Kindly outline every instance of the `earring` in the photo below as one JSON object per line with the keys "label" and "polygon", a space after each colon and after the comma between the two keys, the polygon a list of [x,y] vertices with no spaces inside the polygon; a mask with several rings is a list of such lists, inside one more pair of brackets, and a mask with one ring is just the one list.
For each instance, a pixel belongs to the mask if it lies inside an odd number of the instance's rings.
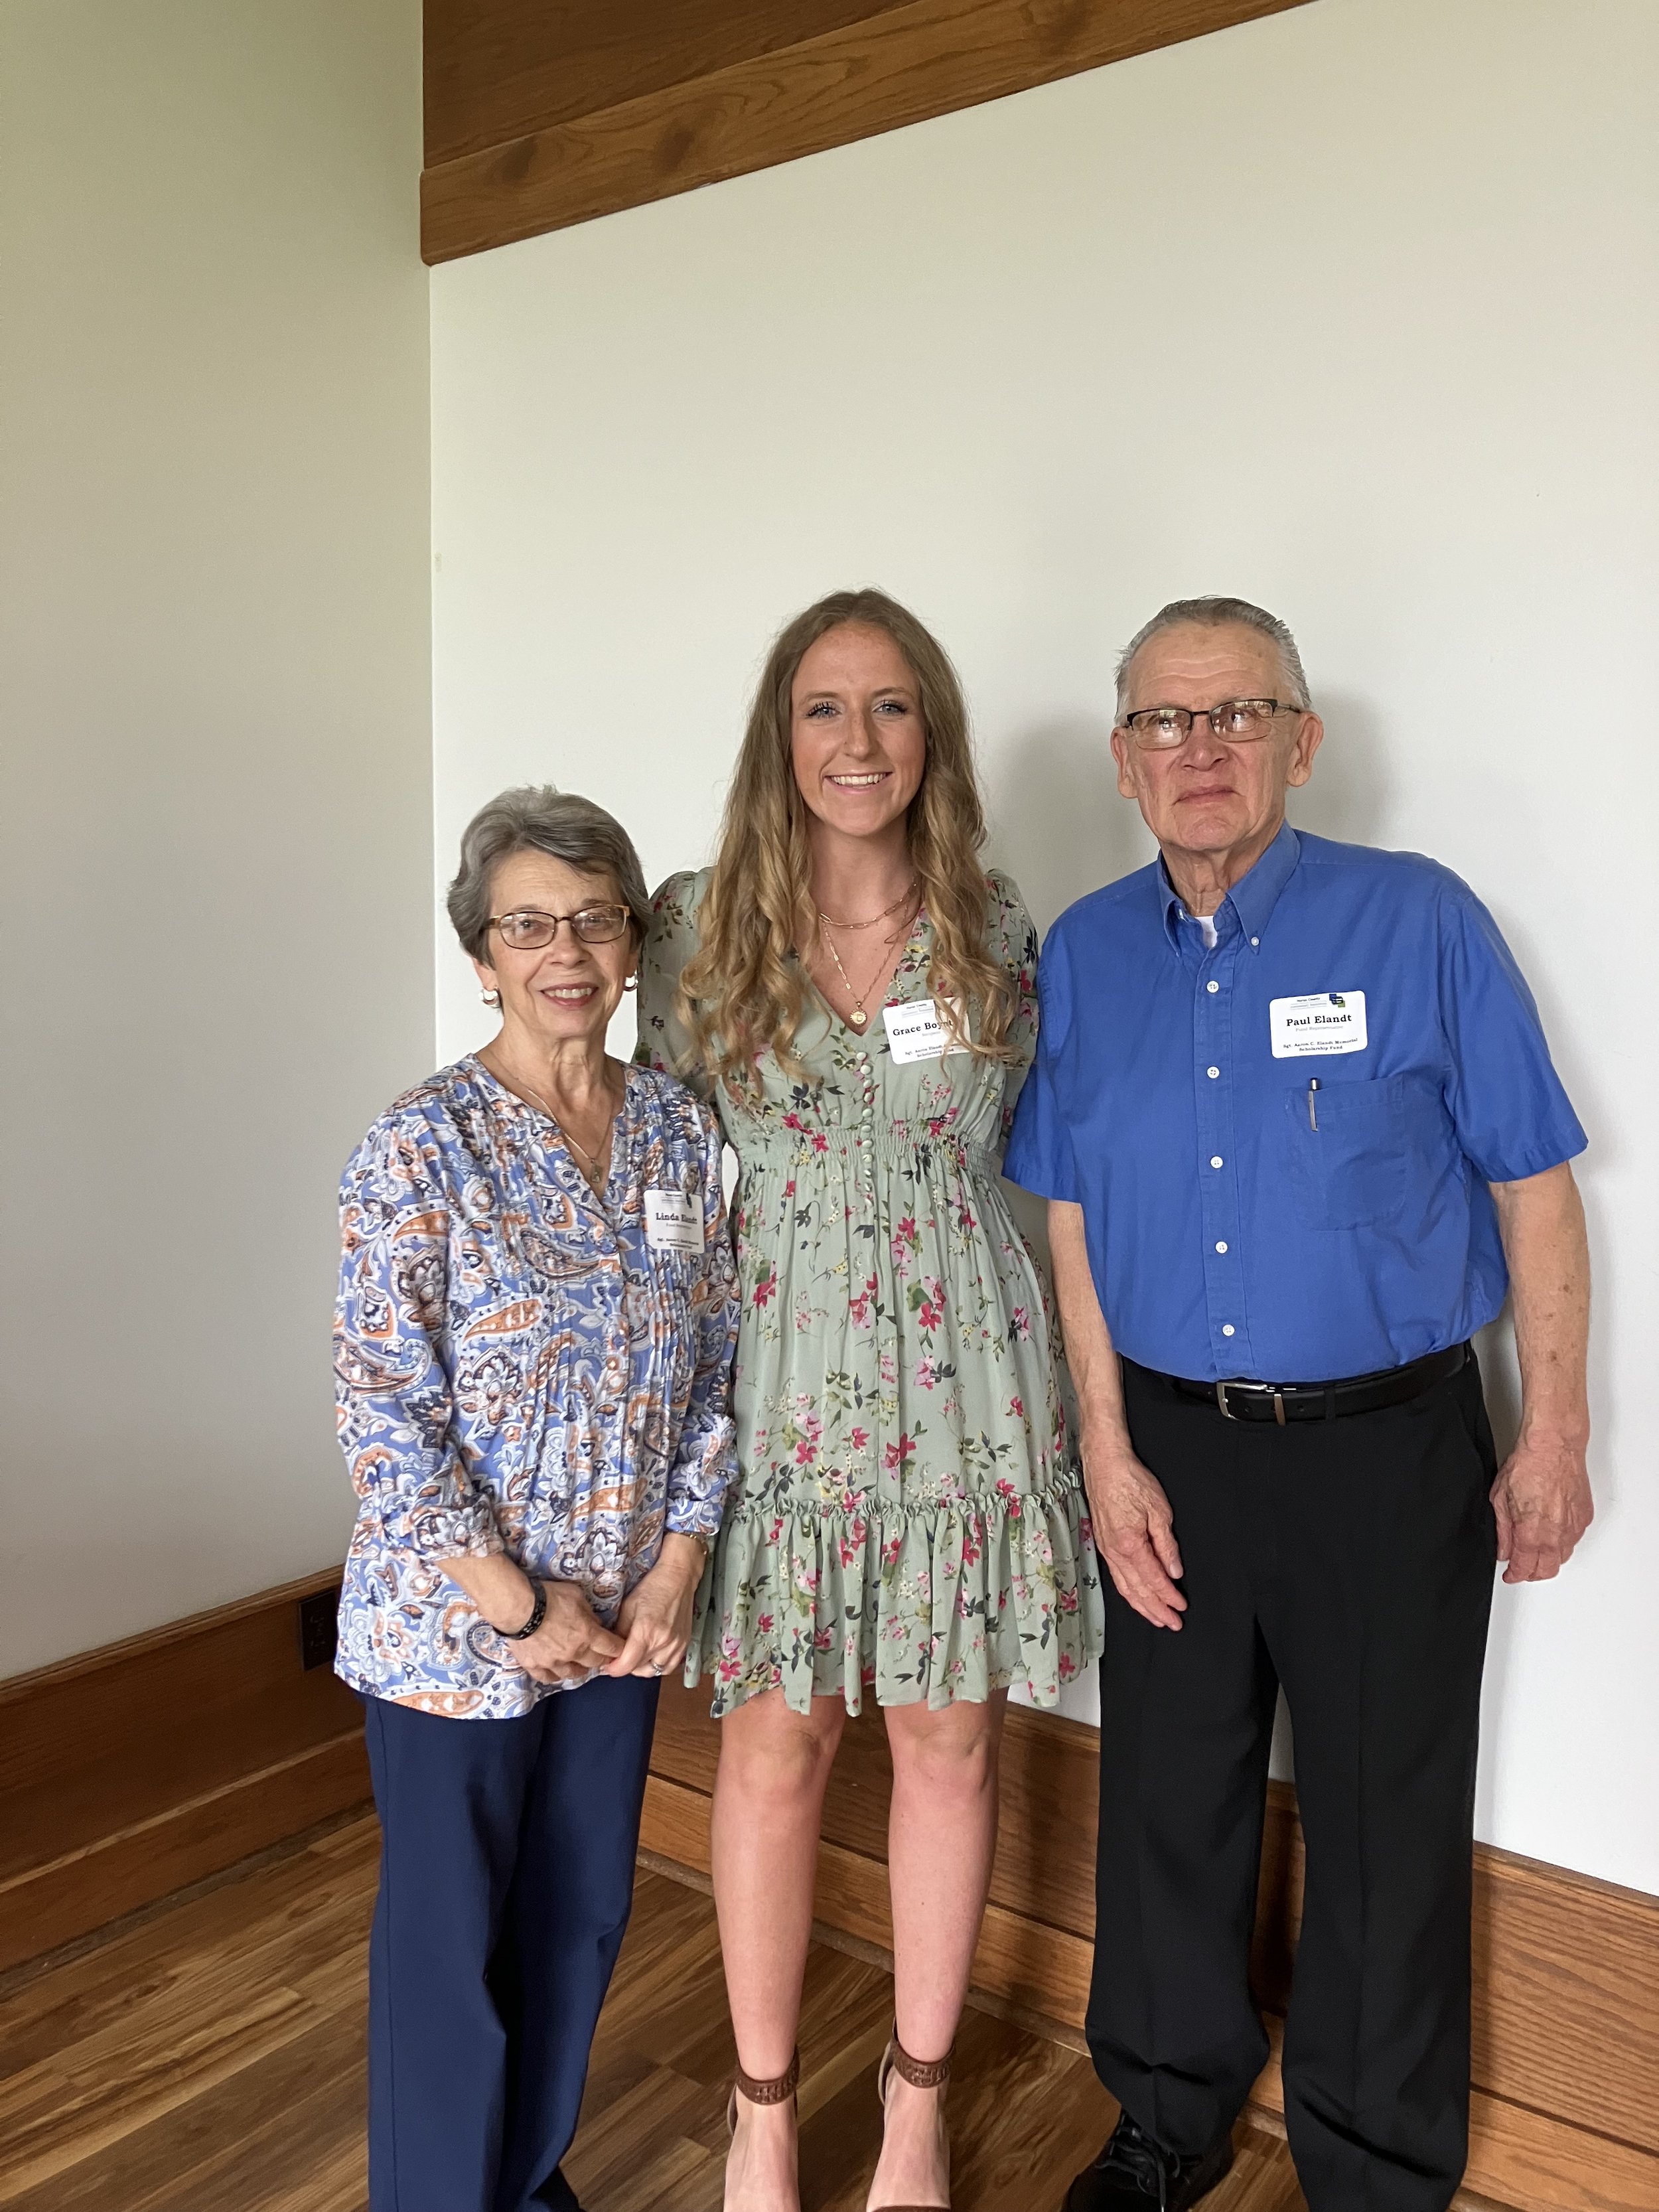
{"label": "earring", "polygon": [[493,1009],[499,1009],[501,1003],[500,990],[490,991],[487,990],[481,993],[481,1002],[485,1006]]}
{"label": "earring", "polygon": [[636,990],[637,987],[637,977],[630,976],[624,980],[623,988],[625,992]]}

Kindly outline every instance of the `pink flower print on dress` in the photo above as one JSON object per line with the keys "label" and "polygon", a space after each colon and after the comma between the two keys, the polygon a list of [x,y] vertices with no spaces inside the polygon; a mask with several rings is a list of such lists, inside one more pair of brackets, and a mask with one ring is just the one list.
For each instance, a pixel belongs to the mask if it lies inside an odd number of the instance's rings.
{"label": "pink flower print on dress", "polygon": [[915,1455],[915,1439],[907,1433],[902,1433],[896,1441],[889,1443],[884,1449],[884,1464],[887,1473],[902,1475],[908,1468]]}
{"label": "pink flower print on dress", "polygon": [[1024,1305],[1018,1305],[1013,1308],[1011,1316],[1011,1334],[1015,1341],[1030,1341],[1031,1334],[1031,1323],[1030,1311]]}

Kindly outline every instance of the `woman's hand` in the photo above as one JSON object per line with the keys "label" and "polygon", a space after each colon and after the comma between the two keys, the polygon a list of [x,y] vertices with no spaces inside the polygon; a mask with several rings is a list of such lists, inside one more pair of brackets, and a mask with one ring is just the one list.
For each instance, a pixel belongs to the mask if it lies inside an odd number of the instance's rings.
{"label": "woman's hand", "polygon": [[623,1638],[602,1626],[578,1584],[544,1579],[548,1606],[544,1621],[534,1635],[511,1646],[515,1661],[534,1679],[545,1682],[580,1681],[599,1670],[617,1671],[613,1663],[624,1650]]}
{"label": "woman's hand", "polygon": [[617,1624],[626,1641],[604,1669],[613,1677],[637,1674],[660,1676],[681,1665],[690,1637],[696,1593],[702,1578],[707,1552],[699,1539],[672,1534],[665,1536],[659,1561],[622,1601]]}

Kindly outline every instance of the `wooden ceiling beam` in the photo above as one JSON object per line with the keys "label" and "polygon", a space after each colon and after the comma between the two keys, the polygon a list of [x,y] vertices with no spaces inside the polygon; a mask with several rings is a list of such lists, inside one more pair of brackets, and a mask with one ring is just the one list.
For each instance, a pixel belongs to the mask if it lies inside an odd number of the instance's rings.
{"label": "wooden ceiling beam", "polygon": [[[1309,0],[681,0],[620,9],[612,0],[572,0],[553,10],[530,0],[429,0],[428,146],[449,156],[430,162],[422,179],[422,255],[431,264],[477,252],[872,136],[1287,9]],[[507,121],[525,126],[502,141],[479,145],[478,133]],[[652,19],[672,17],[675,37],[655,37]]]}

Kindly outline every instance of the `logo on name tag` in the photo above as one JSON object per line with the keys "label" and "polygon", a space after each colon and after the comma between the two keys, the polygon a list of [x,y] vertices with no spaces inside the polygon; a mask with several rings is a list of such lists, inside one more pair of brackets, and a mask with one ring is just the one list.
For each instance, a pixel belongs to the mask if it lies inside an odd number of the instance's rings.
{"label": "logo on name tag", "polygon": [[1364,1050],[1367,1046],[1365,994],[1358,990],[1315,994],[1272,1000],[1269,1008],[1272,1054],[1276,1059],[1346,1054]]}
{"label": "logo on name tag", "polygon": [[694,1194],[672,1189],[647,1188],[645,1193],[647,1243],[650,1249],[701,1254],[704,1249],[704,1218],[700,1198]]}

